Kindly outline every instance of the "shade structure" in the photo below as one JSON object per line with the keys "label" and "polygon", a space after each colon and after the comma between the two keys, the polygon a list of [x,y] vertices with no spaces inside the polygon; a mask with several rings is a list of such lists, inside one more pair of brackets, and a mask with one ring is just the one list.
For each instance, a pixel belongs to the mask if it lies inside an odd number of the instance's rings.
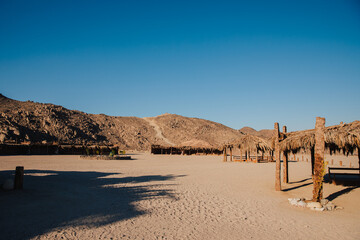
{"label": "shade structure", "polygon": [[227,144],[228,147],[233,147],[238,148],[242,151],[255,152],[259,152],[259,151],[263,152],[272,151],[273,149],[271,146],[270,142],[262,138],[252,135],[245,135],[235,139],[234,139]]}
{"label": "shade structure", "polygon": [[[330,153],[337,152],[342,152],[347,155],[353,153],[355,149],[360,148],[360,121],[356,121],[346,124],[342,124],[331,126],[325,128],[325,148],[330,150]],[[307,130],[287,133],[282,137],[284,138],[280,143],[280,147],[281,151],[286,152],[291,152],[295,153],[301,150],[305,150],[312,149],[315,145],[315,129],[310,129],[312,130]]]}

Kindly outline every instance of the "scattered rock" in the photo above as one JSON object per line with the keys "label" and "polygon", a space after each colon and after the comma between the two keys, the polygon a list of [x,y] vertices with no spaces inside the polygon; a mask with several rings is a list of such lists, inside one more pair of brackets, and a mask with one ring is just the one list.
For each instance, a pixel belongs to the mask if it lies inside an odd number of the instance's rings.
{"label": "scattered rock", "polygon": [[321,208],[322,207],[321,203],[317,202],[309,202],[308,204],[307,202],[307,207],[310,208]]}
{"label": "scattered rock", "polygon": [[339,209],[344,209],[340,207],[336,207],[333,203],[326,199],[322,199],[321,202],[310,202],[306,203],[306,200],[303,198],[288,198],[289,203],[294,206],[301,207],[307,207],[314,211],[331,211]]}
{"label": "scattered rock", "polygon": [[308,205],[303,201],[299,201],[297,205],[297,206],[301,207],[305,207]]}
{"label": "scattered rock", "polygon": [[304,199],[296,198],[289,198],[288,200],[291,205],[299,207],[306,207],[306,203],[305,203]]}
{"label": "scattered rock", "polygon": [[332,203],[330,202],[325,205],[326,210],[331,211],[335,209],[335,205]]}
{"label": "scattered rock", "polygon": [[320,203],[322,204],[320,205],[324,205],[323,206],[329,203],[329,200],[325,199],[321,199]]}
{"label": "scattered rock", "polygon": [[311,208],[311,210],[320,211],[324,211],[326,209],[322,207],[320,208]]}

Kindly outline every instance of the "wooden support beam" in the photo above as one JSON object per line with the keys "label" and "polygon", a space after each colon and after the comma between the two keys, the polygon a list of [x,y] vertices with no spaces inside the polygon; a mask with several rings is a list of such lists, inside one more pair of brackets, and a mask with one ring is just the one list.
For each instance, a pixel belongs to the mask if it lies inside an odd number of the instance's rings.
{"label": "wooden support beam", "polygon": [[289,182],[288,171],[288,154],[287,152],[283,152],[283,181],[284,183],[288,183]]}
{"label": "wooden support beam", "polygon": [[[283,181],[284,183],[288,183],[288,178],[289,180],[288,175],[288,154],[287,152],[283,152]],[[287,132],[287,127],[285,126],[283,126],[283,134],[286,134]]]}
{"label": "wooden support beam", "polygon": [[323,196],[323,187],[324,167],[324,163],[325,141],[325,118],[318,117],[316,118],[315,131],[315,148],[314,152],[315,160],[314,164],[313,187],[313,201],[321,202],[320,201]]}
{"label": "wooden support beam", "polygon": [[314,147],[312,147],[311,150],[311,167],[312,175],[314,175],[314,168],[315,158]]}
{"label": "wooden support beam", "polygon": [[228,161],[227,160],[226,145],[223,150],[223,158],[224,156],[223,161],[224,162]]}
{"label": "wooden support beam", "polygon": [[279,139],[279,124],[276,122],[274,125],[275,148],[274,150],[275,152],[276,165],[275,178],[275,190],[277,191],[281,191],[281,171],[280,173],[281,167],[280,158]]}
{"label": "wooden support beam", "polygon": [[24,171],[24,167],[22,166],[17,166],[15,171],[14,188],[15,189],[23,189],[23,183]]}
{"label": "wooden support beam", "polygon": [[230,162],[232,162],[233,161],[232,148],[230,145]]}

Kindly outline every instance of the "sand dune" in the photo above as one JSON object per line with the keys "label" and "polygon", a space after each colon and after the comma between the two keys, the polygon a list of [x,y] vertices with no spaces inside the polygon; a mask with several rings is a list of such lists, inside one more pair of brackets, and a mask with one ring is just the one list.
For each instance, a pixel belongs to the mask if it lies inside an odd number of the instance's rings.
{"label": "sand dune", "polygon": [[251,163],[222,163],[221,157],[209,156],[157,156],[141,153],[132,155],[135,160],[121,161],[83,160],[76,156],[0,156],[0,177],[1,181],[11,174],[16,165],[23,165],[26,170],[24,190],[20,191],[0,192],[1,239],[233,239],[359,239],[360,233],[360,189],[325,184],[324,196],[331,197],[334,203],[345,208],[331,212],[316,212],[291,206],[286,202],[289,197],[311,197],[312,189],[309,162],[291,162],[289,168],[291,184],[282,187],[288,191],[274,192],[274,163],[255,164]]}

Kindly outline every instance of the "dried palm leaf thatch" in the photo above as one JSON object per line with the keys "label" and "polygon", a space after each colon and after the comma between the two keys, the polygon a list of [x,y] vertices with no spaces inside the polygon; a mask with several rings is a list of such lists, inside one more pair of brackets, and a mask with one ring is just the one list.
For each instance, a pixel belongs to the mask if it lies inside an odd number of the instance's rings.
{"label": "dried palm leaf thatch", "polygon": [[[353,154],[354,150],[360,147],[360,121],[355,121],[348,124],[343,124],[331,126],[325,128],[325,147],[330,150],[330,153],[343,151],[343,154]],[[286,134],[284,140],[280,142],[280,149],[281,151],[297,153],[301,149],[307,150],[313,148],[315,145],[315,130],[313,129],[311,130],[299,131]]]}
{"label": "dried palm leaf thatch", "polygon": [[261,151],[263,152],[270,151],[273,149],[268,141],[262,138],[252,135],[245,135],[231,141],[227,144],[227,147],[235,147],[240,149],[244,151],[257,151],[255,152]]}
{"label": "dried palm leaf thatch", "polygon": [[191,139],[193,140],[186,141],[176,146],[177,148],[182,149],[214,149],[218,150],[223,149],[219,146],[217,146],[213,145],[206,141],[197,139]]}

